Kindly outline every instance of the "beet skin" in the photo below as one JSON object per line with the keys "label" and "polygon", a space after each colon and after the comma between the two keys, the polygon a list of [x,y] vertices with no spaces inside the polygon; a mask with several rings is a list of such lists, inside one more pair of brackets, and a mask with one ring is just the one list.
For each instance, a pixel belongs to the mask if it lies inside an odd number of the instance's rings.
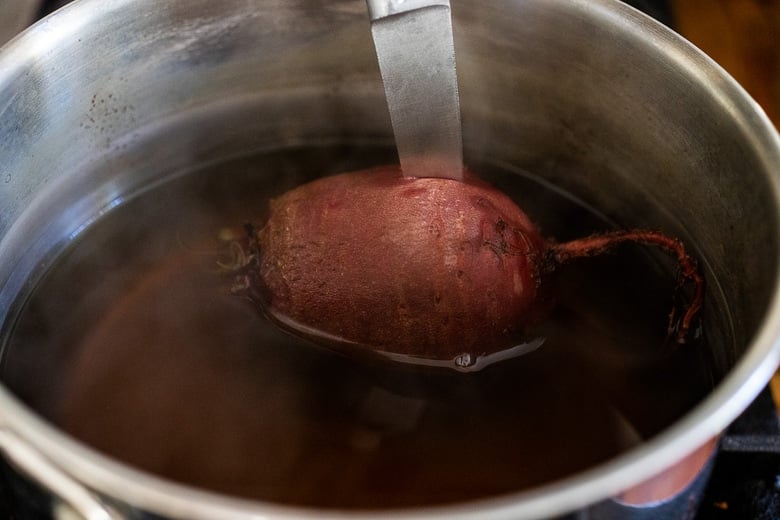
{"label": "beet skin", "polygon": [[404,177],[395,165],[318,179],[287,192],[271,202],[269,216],[262,227],[251,229],[236,276],[236,284],[269,315],[288,329],[340,349],[355,349],[435,360],[453,360],[466,354],[472,360],[507,349],[524,341],[527,328],[544,317],[550,306],[543,292],[545,278],[561,263],[577,257],[599,254],[618,242],[637,241],[661,246],[678,256],[684,276],[695,280],[697,300],[683,317],[685,332],[701,301],[701,278],[679,242],[654,232],[625,232],[602,235],[558,245],[544,239],[525,213],[505,194],[469,175],[463,180]]}

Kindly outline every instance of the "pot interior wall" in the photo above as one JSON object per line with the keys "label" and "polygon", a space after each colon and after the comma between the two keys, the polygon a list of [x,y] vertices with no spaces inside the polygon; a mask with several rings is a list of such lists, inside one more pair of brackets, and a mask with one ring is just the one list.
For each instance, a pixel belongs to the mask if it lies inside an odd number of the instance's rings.
{"label": "pot interior wall", "polygon": [[[0,61],[0,161],[3,181],[0,202],[0,308],[8,309],[73,238],[106,212],[153,187],[200,166],[275,148],[315,144],[390,145],[392,137],[362,0],[246,2],[242,0],[174,2],[142,0],[99,3],[86,0],[40,24],[7,48]],[[650,226],[684,239],[701,261],[709,287],[703,320],[716,376],[723,376],[744,352],[768,311],[777,275],[777,203],[762,139],[753,133],[750,111],[737,88],[706,60],[624,7],[596,2],[547,1],[487,3],[453,1],[467,162],[505,164],[531,173],[571,193],[621,227]]]}

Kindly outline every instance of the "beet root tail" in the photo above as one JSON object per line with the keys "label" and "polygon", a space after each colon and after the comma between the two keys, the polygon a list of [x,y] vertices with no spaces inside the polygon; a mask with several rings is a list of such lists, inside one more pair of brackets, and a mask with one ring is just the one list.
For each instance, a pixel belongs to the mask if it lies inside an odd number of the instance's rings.
{"label": "beet root tail", "polygon": [[658,247],[676,259],[679,267],[680,287],[688,283],[693,284],[693,295],[678,323],[674,308],[669,317],[669,331],[672,335],[676,329],[676,339],[678,343],[685,343],[691,328],[694,319],[702,307],[704,292],[704,280],[698,269],[696,260],[689,256],[680,240],[667,236],[659,232],[642,230],[631,230],[629,231],[620,231],[591,236],[551,246],[549,250],[554,264],[561,265],[575,259],[597,256],[608,252],[618,245],[625,243],[636,243]]}

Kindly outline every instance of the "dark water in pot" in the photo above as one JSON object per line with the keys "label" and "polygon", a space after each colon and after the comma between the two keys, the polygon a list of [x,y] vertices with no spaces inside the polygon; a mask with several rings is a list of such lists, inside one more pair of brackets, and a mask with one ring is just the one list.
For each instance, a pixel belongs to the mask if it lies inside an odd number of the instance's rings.
{"label": "dark water in pot", "polygon": [[[196,171],[151,190],[122,205],[78,236],[24,299],[5,346],[3,382],[55,425],[106,454],[173,480],[237,496],[315,506],[383,508],[453,502],[511,492],[560,478],[602,462],[660,431],[695,405],[713,385],[705,342],[665,350],[666,319],[675,289],[673,265],[641,248],[623,247],[615,255],[584,261],[561,270],[555,279],[559,305],[537,332],[548,339],[538,351],[473,374],[409,369],[348,359],[286,334],[257,314],[250,304],[230,294],[216,267],[226,228],[260,218],[268,198],[321,173],[359,168],[394,157],[385,150],[320,147],[278,151],[230,161]],[[576,200],[533,178],[490,164],[472,164],[473,169],[512,195],[549,236],[565,240],[608,228],[606,220]]]}

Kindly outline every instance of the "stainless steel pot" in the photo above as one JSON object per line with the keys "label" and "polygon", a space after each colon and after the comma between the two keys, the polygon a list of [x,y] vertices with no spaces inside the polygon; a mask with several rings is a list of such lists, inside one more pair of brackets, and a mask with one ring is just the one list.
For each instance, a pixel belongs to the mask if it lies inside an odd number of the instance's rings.
{"label": "stainless steel pot", "polygon": [[41,2],[38,0],[22,0],[13,2],[4,2],[0,4],[0,45],[2,45],[35,20],[36,14],[40,9]]}
{"label": "stainless steel pot", "polygon": [[[710,284],[705,318],[716,369],[724,377],[705,401],[658,436],[606,464],[537,489],[475,503],[374,514],[396,518],[545,518],[579,511],[580,518],[629,517],[650,505],[684,496],[702,475],[716,438],[765,385],[779,362],[780,312],[777,308],[780,223],[780,139],[760,109],[724,71],[675,34],[615,0],[537,0],[481,2],[453,0],[467,159],[481,155],[526,169],[572,192],[626,226],[650,222],[696,245]],[[5,47],[0,54],[0,310],[8,321],[10,305],[28,282],[44,271],[50,257],[69,237],[130,195],[177,173],[189,164],[219,160],[268,146],[340,140],[373,143],[392,141],[363,0],[80,0],[41,22]],[[346,514],[239,501],[160,480],[109,459],[67,437],[34,414],[5,389],[0,389],[0,445],[13,466],[53,493],[56,514],[77,513],[89,518],[140,517],[143,513],[190,519],[342,517]],[[652,483],[669,481],[676,474],[675,484],[659,493]],[[161,128],[176,128],[159,142]]]}

